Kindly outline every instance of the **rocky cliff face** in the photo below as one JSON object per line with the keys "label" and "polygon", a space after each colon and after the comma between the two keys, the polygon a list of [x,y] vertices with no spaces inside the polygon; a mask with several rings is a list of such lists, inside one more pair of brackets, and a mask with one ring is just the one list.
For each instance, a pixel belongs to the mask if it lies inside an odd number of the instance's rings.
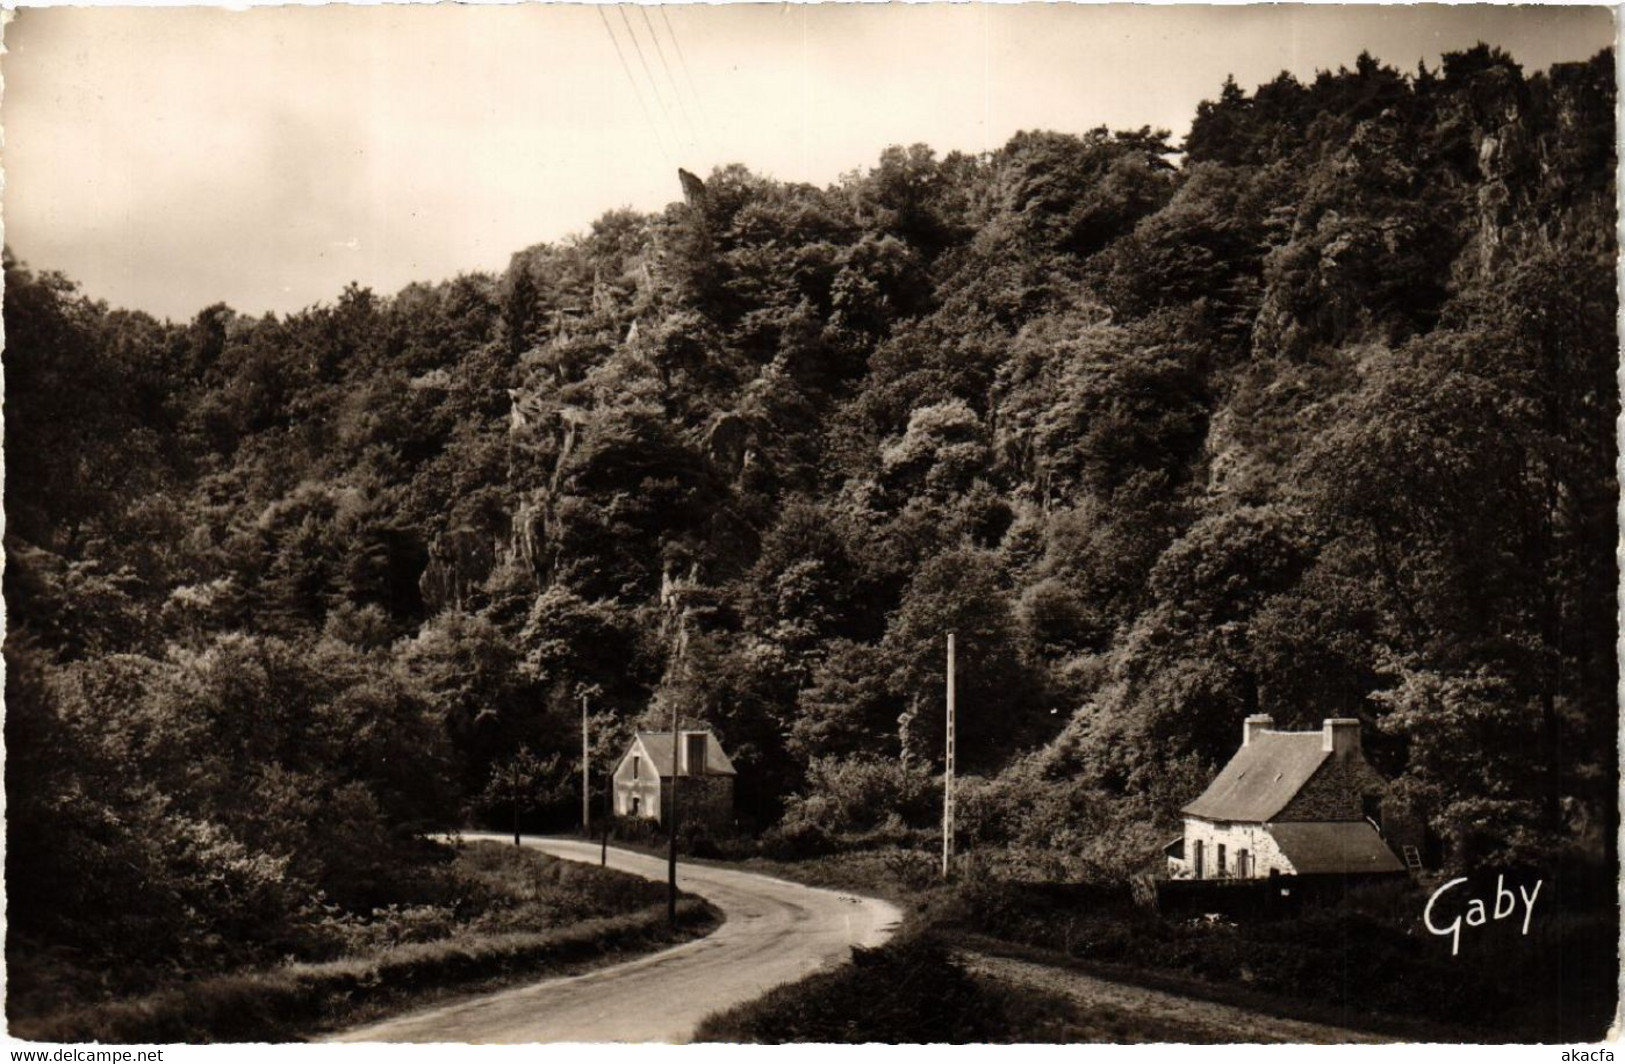
{"label": "rocky cliff face", "polygon": [[461,611],[470,602],[474,591],[487,579],[496,563],[498,551],[497,544],[488,532],[465,525],[439,533],[430,545],[428,562],[418,584],[424,601],[431,613],[453,608]]}

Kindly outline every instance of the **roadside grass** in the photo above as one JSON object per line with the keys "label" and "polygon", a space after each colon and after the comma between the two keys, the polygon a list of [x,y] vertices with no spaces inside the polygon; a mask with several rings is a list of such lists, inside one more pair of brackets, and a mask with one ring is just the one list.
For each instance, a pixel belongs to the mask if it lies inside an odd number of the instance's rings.
{"label": "roadside grass", "polygon": [[[724,857],[680,851],[680,863],[753,872],[825,890],[860,894],[894,903],[904,915],[899,931],[904,934],[925,928],[930,921],[928,914],[943,905],[953,889],[942,882],[937,856],[920,850],[898,846],[848,850],[797,859],[774,858],[753,853],[748,846],[737,846],[738,857]],[[627,837],[611,836],[611,846],[662,858],[668,854],[664,844],[641,836]]]}
{"label": "roadside grass", "polygon": [[1057,969],[1075,971],[1117,983],[1229,1006],[1276,1017],[1381,1035],[1403,1042],[1471,1043],[1481,1038],[1483,1030],[1407,1016],[1367,1011],[1352,1012],[1341,1003],[1309,1000],[1262,991],[1244,984],[1226,984],[1134,965],[1084,960],[1055,949],[1021,944],[967,932],[943,932],[944,942],[985,955],[1039,963]]}
{"label": "roadside grass", "polygon": [[[1340,903],[1320,906],[1288,919],[1234,922],[1166,918],[1133,904],[1125,884],[1035,884],[1006,878],[985,861],[971,861],[951,885],[942,883],[935,853],[895,847],[837,852],[796,860],[746,859],[740,866],[810,885],[869,894],[897,902],[905,913],[904,932],[928,932],[951,944],[1084,970],[1100,977],[1278,1016],[1415,1041],[1488,1042],[1564,1042],[1600,1040],[1612,1019],[1618,975],[1618,915],[1582,903],[1553,911],[1525,937],[1506,927],[1488,929],[1474,942],[1475,958],[1451,958],[1419,925],[1427,891],[1405,881],[1354,890]],[[1083,1041],[1104,1021],[1052,1009],[1033,1019],[1053,1035],[1075,1021]],[[726,1032],[740,1038],[751,1032],[735,1026]]]}
{"label": "roadside grass", "polygon": [[216,975],[170,986],[136,998],[108,1001],[42,1016],[10,1016],[10,1034],[23,1040],[60,1042],[189,1043],[298,1040],[313,1033],[369,1020],[456,994],[493,989],[504,984],[577,970],[701,935],[716,927],[720,915],[700,898],[680,898],[676,930],[667,926],[664,887],[639,877],[486,842],[461,844],[456,870],[469,895],[464,918],[447,924],[444,913],[393,912],[347,929],[350,953],[337,959],[292,961],[272,969]]}
{"label": "roadside grass", "polygon": [[854,949],[852,963],[776,989],[756,1001],[707,1017],[696,1033],[696,1041],[771,1044],[796,1043],[883,1043],[890,1044],[1211,1042],[1202,1027],[1126,1014],[1111,1008],[1087,1009],[1063,996],[967,973],[935,935],[907,935],[877,949]]}
{"label": "roadside grass", "polygon": [[1524,936],[1516,926],[1487,926],[1473,943],[1474,955],[1454,957],[1419,925],[1428,892],[1406,881],[1353,889],[1343,901],[1315,906],[1287,919],[1244,921],[1163,918],[1111,890],[1067,892],[982,879],[966,881],[929,916],[931,925],[947,931],[1029,947],[1086,965],[1096,975],[1284,1016],[1402,1037],[1490,1043],[1595,1041],[1603,1038],[1613,1017],[1618,970],[1618,913],[1556,908]]}
{"label": "roadside grass", "polygon": [[754,857],[738,862],[734,866],[826,889],[861,892],[893,902],[912,912],[924,913],[951,889],[941,880],[938,856],[915,849],[889,847],[885,848],[848,851],[795,860]]}

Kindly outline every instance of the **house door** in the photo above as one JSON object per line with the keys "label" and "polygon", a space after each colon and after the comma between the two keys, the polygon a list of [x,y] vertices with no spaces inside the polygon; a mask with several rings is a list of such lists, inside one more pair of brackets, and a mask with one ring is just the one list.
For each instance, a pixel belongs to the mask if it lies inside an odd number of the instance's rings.
{"label": "house door", "polygon": [[634,818],[640,815],[640,798],[637,796],[633,796],[631,800],[631,814]]}
{"label": "house door", "polygon": [[1194,872],[1195,879],[1201,879],[1205,877],[1204,854],[1204,844],[1202,840],[1196,840],[1194,844],[1194,858],[1193,862]]}

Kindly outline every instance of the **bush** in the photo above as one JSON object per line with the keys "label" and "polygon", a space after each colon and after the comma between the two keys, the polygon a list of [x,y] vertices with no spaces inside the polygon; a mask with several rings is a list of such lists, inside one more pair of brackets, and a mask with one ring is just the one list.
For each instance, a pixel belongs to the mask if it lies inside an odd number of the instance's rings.
{"label": "bush", "polygon": [[[707,859],[743,860],[760,855],[763,850],[758,841],[730,827],[721,828],[701,820],[684,820],[679,825],[677,847],[680,854]],[[607,826],[611,842],[631,845],[664,853],[669,845],[669,836],[664,825],[643,817],[610,816]],[[603,830],[606,824],[596,821],[595,832]]]}
{"label": "bush", "polygon": [[927,826],[940,817],[940,794],[938,781],[923,764],[858,754],[849,758],[815,758],[808,767],[806,792],[790,799],[778,826],[788,838],[828,837],[874,831],[885,826],[889,816],[899,817],[902,825]]}
{"label": "bush", "polygon": [[[664,914],[665,886],[630,874],[551,857],[537,850],[484,841],[452,847],[425,843],[421,864],[405,869],[394,890],[413,899],[359,912],[319,900],[312,904],[282,956],[309,965],[371,963],[409,948],[451,952],[483,949],[505,938],[565,933],[579,926],[647,911]],[[252,966],[273,963],[219,941],[214,955],[202,955],[187,986],[166,992],[176,981],[173,973],[155,973],[143,986],[100,981],[71,953],[39,949],[36,943],[14,937],[8,940],[8,968],[24,992],[7,994],[8,1015],[14,1026],[40,1022],[40,1017],[79,1014],[127,1017],[132,1007],[114,1003],[86,1008],[100,997],[141,995],[136,1012],[168,1015],[206,1007],[195,995],[203,994],[212,1002],[242,993],[259,994],[275,981],[275,971],[241,974]],[[253,901],[242,880],[228,877],[240,855],[237,849],[212,843],[201,851],[214,856],[202,869],[214,871],[213,878],[198,877]],[[196,1030],[213,1030],[198,1018]]]}
{"label": "bush", "polygon": [[971,1043],[1009,1040],[1011,1032],[1003,1007],[957,964],[942,945],[928,937],[902,939],[875,949],[853,948],[852,964],[773,990],[759,1000],[709,1017],[697,1031],[696,1040],[768,1043]]}
{"label": "bush", "polygon": [[961,877],[930,913],[937,926],[958,928],[1081,958],[1188,975],[1219,984],[1242,984],[1283,997],[1362,1014],[1410,1016],[1494,1032],[1510,1040],[1592,1041],[1602,1036],[1612,1016],[1618,973],[1618,921],[1612,911],[1549,911],[1524,936],[1514,922],[1483,928],[1472,942],[1475,958],[1453,957],[1418,925],[1427,892],[1407,880],[1361,884],[1337,902],[1312,905],[1294,919],[1246,922],[1165,919],[1132,903],[1126,888],[1089,884],[1021,884],[982,874]]}
{"label": "bush", "polygon": [[961,874],[934,914],[940,923],[1018,942],[1059,949],[1075,956],[1091,956],[1108,959],[1096,950],[1105,943],[1107,952],[1120,956],[1125,935],[1144,935],[1156,919],[1132,904],[1126,884],[1060,883],[1043,884],[1012,881],[984,871],[977,874]]}
{"label": "bush", "polygon": [[822,856],[837,852],[841,847],[839,841],[821,824],[801,812],[793,819],[771,827],[759,838],[762,855],[778,860],[798,860]]}
{"label": "bush", "polygon": [[[616,950],[669,940],[664,904],[628,914],[586,921],[573,926],[541,932],[468,937],[399,946],[369,958],[289,965],[271,972],[208,978],[131,1001],[110,1003],[57,1016],[12,1022],[12,1035],[25,1040],[58,1042],[173,1043],[283,1041],[323,1024],[332,1025],[362,1005],[392,1000],[428,989],[517,974],[533,975],[542,970]],[[715,917],[705,902],[690,898],[679,901],[679,924],[689,928],[701,927]]]}
{"label": "bush", "polygon": [[1165,784],[1147,773],[1138,790],[1126,795],[1110,793],[1077,776],[1055,774],[1052,767],[1039,756],[1019,760],[994,778],[965,777],[959,792],[959,839],[962,850],[997,854],[998,875],[1030,881],[1086,881],[1108,884],[1118,882],[1126,870],[1137,869],[1161,857],[1161,846],[1178,828],[1158,821],[1168,808],[1178,808],[1158,797]]}

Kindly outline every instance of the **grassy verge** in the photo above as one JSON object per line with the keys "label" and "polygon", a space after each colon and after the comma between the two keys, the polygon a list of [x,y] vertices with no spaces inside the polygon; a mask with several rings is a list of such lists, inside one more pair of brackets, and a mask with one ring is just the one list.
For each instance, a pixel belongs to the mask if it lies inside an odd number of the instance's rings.
{"label": "grassy verge", "polygon": [[853,963],[771,991],[760,999],[708,1017],[697,1030],[698,1041],[778,1044],[802,1042],[912,1044],[1142,1042],[1183,1042],[1205,1040],[1203,1029],[1174,1021],[1123,1015],[1108,1009],[1084,1009],[1062,996],[1023,987],[1014,987],[966,972],[937,937],[923,934],[906,936],[876,950],[854,950]]}
{"label": "grassy verge", "polygon": [[1083,960],[1053,949],[1014,943],[973,933],[944,934],[947,943],[991,955],[1035,962],[1059,969],[1072,970],[1113,982],[1239,1008],[1264,1015],[1384,1035],[1403,1042],[1471,1043],[1482,1039],[1483,1030],[1445,1024],[1419,1018],[1366,1011],[1351,1012],[1344,1004],[1297,999],[1259,990],[1242,984],[1224,984],[1133,965]]}
{"label": "grassy verge", "polygon": [[857,892],[885,899],[917,913],[924,913],[950,888],[941,880],[935,855],[899,848],[851,851],[798,860],[781,860],[755,856],[734,866],[821,888]]}
{"label": "grassy verge", "polygon": [[[1124,884],[1088,886],[1013,882],[984,867],[945,886],[937,877],[934,855],[909,849],[847,851],[790,862],[753,857],[742,866],[806,884],[885,897],[905,909],[905,931],[927,931],[953,943],[1057,966],[1074,966],[1102,978],[1283,1017],[1415,1041],[1542,1042],[1593,1041],[1602,1038],[1611,1019],[1617,975],[1618,916],[1581,903],[1552,909],[1524,937],[1512,923],[1484,930],[1472,941],[1473,955],[1454,958],[1419,926],[1427,891],[1405,881],[1356,890],[1340,903],[1310,910],[1290,919],[1236,922],[1165,918],[1132,904]],[[1079,1019],[1053,1010],[1032,1020],[1053,1034]],[[1101,1024],[1086,1016],[1076,1032],[1084,1039]],[[734,1037],[761,1035],[736,1026],[725,1032]]]}
{"label": "grassy verge", "polygon": [[426,1003],[450,993],[489,989],[511,982],[557,974],[695,937],[717,926],[718,913],[698,898],[680,899],[676,930],[667,926],[663,887],[627,874],[553,859],[532,850],[517,851],[490,843],[474,843],[459,855],[468,884],[485,888],[484,901],[463,919],[445,927],[420,914],[394,914],[350,928],[357,952],[331,960],[294,962],[266,970],[217,975],[168,987],[137,997],[103,1002],[42,1016],[11,1016],[11,1034],[19,1039],[56,1042],[175,1043],[291,1040]]}
{"label": "grassy verge", "polygon": [[[936,855],[901,848],[850,850],[793,860],[748,855],[730,859],[681,853],[680,863],[752,872],[816,888],[875,897],[895,904],[904,915],[900,931],[905,934],[927,929],[933,921],[932,913],[943,907],[953,890],[941,880]],[[662,858],[668,854],[665,845],[640,838],[611,838],[611,846]]]}
{"label": "grassy verge", "polygon": [[1295,1018],[1405,1037],[1428,1038],[1448,1034],[1478,1042],[1570,1042],[1600,1040],[1612,1018],[1619,969],[1617,913],[1555,907],[1524,935],[1512,921],[1484,928],[1472,942],[1473,952],[1454,957],[1420,926],[1427,891],[1404,880],[1350,890],[1347,897],[1284,919],[1248,921],[1163,918],[1108,890],[1067,892],[983,880],[965,883],[932,917],[933,926],[1044,951],[1090,965],[1101,976]]}

